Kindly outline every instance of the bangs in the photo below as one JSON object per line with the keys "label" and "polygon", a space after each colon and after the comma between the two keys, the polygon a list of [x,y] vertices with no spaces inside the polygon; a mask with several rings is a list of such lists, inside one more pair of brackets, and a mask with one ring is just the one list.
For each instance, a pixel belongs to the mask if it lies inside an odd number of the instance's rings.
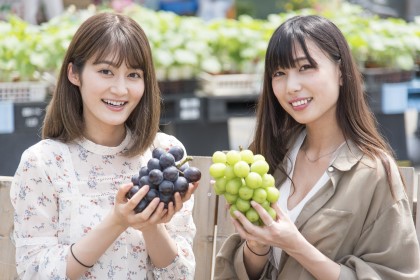
{"label": "bangs", "polygon": [[106,33],[97,40],[93,49],[96,49],[94,63],[101,62],[99,61],[109,60],[117,67],[121,66],[124,61],[129,68],[145,70],[145,62],[144,55],[139,47],[139,42],[134,38],[137,36],[126,36],[121,29],[118,29],[114,32],[110,32]]}
{"label": "bangs", "polygon": [[299,29],[295,29],[294,26],[290,26],[287,30],[286,28],[277,31],[277,36],[275,36],[271,39],[266,56],[267,71],[270,76],[271,77],[275,71],[277,71],[279,68],[284,69],[288,69],[296,67],[296,50],[300,47],[303,51],[306,58],[313,67],[316,67],[317,63],[310,55],[306,44],[307,36]]}

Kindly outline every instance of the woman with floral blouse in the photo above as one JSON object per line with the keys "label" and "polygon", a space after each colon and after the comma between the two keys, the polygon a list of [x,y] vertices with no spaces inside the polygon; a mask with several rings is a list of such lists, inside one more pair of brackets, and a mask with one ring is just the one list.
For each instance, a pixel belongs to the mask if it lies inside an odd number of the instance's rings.
{"label": "woman with floral blouse", "polygon": [[43,128],[43,140],[26,150],[23,154],[11,188],[11,198],[15,211],[15,233],[17,271],[21,279],[194,279],[195,264],[192,245],[196,229],[192,217],[193,195],[198,183],[191,184],[185,196],[176,193],[173,201],[166,207],[157,197],[140,213],[136,214],[133,210],[147,192],[150,186],[144,186],[128,201],[125,196],[133,184],[129,181],[152,156],[152,150],[158,147],[168,149],[172,146],[185,147],[174,137],[158,132],[161,99],[154,71],[150,47],[146,35],[138,24],[127,16],[109,13],[100,13],[89,18],[78,29],[71,42],[64,60],[55,92],[48,107]]}

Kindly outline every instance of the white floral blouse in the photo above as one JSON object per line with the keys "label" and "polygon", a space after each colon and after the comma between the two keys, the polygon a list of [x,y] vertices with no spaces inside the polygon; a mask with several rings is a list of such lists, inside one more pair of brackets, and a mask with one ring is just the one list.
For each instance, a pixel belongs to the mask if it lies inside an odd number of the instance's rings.
{"label": "white floral blouse", "polygon": [[[124,141],[118,147],[107,147],[98,145],[85,139],[68,144],[53,140],[43,140],[26,150],[23,154],[14,178],[11,190],[11,200],[15,209],[14,226],[14,235],[16,250],[17,271],[21,279],[66,279],[66,258],[70,245],[87,233],[100,222],[113,206],[116,192],[120,185],[130,181],[131,177],[151,158],[151,151],[158,146],[166,149],[174,145],[183,146],[175,137],[162,133],[158,133],[153,145],[141,156],[129,158],[120,155],[131,143],[131,133],[128,132]],[[165,268],[155,268],[148,257],[144,240],[140,231],[130,228],[120,235],[93,267],[88,270],[81,279],[96,279],[100,280],[113,279],[194,279],[195,261],[192,249],[192,244],[196,229],[192,217],[192,210],[194,202],[193,196],[172,219],[165,227],[178,246],[178,254],[172,264]]]}

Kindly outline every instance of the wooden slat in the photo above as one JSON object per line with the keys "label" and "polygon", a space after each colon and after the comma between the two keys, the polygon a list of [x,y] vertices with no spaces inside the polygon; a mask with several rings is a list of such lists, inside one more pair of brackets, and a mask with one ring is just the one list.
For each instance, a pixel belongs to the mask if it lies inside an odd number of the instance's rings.
{"label": "wooden slat", "polygon": [[416,201],[414,202],[415,210],[416,208],[415,215],[416,227],[417,237],[420,243],[420,174],[418,174],[418,180],[416,186],[416,191],[417,193],[415,197],[416,197]]}
{"label": "wooden slat", "polygon": [[12,238],[13,224],[13,208],[10,201],[10,188],[12,177],[0,176],[0,243],[0,279],[17,279],[17,276],[15,262],[15,248],[11,238]]}
{"label": "wooden slat", "polygon": [[208,172],[211,162],[211,157],[193,156],[193,160],[189,165],[199,168],[202,175],[199,186],[195,192],[194,197],[195,200],[193,212],[193,217],[197,230],[193,246],[196,262],[196,266],[195,279],[209,280],[211,277],[213,246],[213,241],[215,214],[216,197],[215,197],[213,189],[210,183],[211,178]]}

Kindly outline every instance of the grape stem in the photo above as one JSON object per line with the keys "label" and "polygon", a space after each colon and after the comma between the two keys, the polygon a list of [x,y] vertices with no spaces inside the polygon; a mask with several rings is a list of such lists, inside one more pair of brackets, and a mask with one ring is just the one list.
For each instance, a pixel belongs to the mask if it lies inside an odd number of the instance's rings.
{"label": "grape stem", "polygon": [[181,162],[176,165],[176,166],[178,169],[184,164],[188,162],[193,160],[193,157],[192,156],[188,156],[184,158]]}

